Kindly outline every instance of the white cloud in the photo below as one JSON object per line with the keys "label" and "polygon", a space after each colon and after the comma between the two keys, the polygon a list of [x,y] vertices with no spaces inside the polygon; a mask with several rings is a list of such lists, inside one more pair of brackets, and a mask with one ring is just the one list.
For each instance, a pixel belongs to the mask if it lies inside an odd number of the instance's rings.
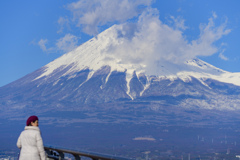
{"label": "white cloud", "polygon": [[217,18],[217,14],[214,12],[212,12],[213,18],[217,19],[215,18]]}
{"label": "white cloud", "polygon": [[77,47],[78,42],[78,38],[75,36],[70,34],[66,34],[66,35],[58,40],[57,41],[56,46],[58,51],[59,50],[64,52],[68,52],[71,51]]}
{"label": "white cloud", "polygon": [[171,19],[173,20],[175,28],[183,30],[185,30],[189,27],[186,27],[184,23],[185,23],[185,21],[182,17],[178,16],[176,19],[174,16],[170,16]]}
{"label": "white cloud", "polygon": [[227,21],[226,21],[222,24],[219,26],[215,26],[214,21],[214,20],[217,16],[214,14],[213,13],[213,17],[209,18],[209,21],[207,25],[205,24],[201,24],[200,27],[200,38],[196,40],[193,40],[191,44],[191,50],[195,50],[194,51],[195,56],[200,56],[198,55],[205,56],[209,56],[217,52],[218,50],[218,48],[217,47],[213,45],[213,43],[220,39],[224,35],[226,35],[230,33],[231,31],[230,29],[226,29],[226,27]]}
{"label": "white cloud", "polygon": [[137,16],[142,12],[143,8],[144,7],[148,6],[151,4],[152,0],[102,0],[79,0],[78,2],[70,3],[72,4],[68,5],[68,9],[73,13],[73,20],[77,22],[77,26],[82,27],[84,32],[91,35],[95,35],[98,34],[98,27],[109,23],[120,22],[124,22],[127,20]]}
{"label": "white cloud", "polygon": [[178,8],[177,11],[177,12],[181,12],[182,10],[182,8]]}
{"label": "white cloud", "polygon": [[46,46],[46,43],[49,41],[46,39],[41,39],[38,43],[38,44],[42,50],[46,52],[48,50]]}
{"label": "white cloud", "polygon": [[46,46],[48,42],[48,39],[40,39],[38,42],[38,44],[42,50],[43,51],[47,53],[50,53],[54,51],[55,50],[54,47],[49,47],[49,48]]}
{"label": "white cloud", "polygon": [[189,59],[194,58],[198,56],[209,56],[214,54],[218,52],[218,48],[213,44],[218,40],[224,35],[228,34],[231,30],[226,29],[226,22],[219,26],[215,26],[214,22],[214,18],[217,15],[213,15],[213,18],[210,18],[208,24],[200,24],[200,34],[198,39],[192,41],[188,41],[180,28],[172,27],[161,22],[159,18],[158,10],[154,9],[149,9],[142,13],[138,21],[135,25],[128,23],[118,26],[121,26],[119,30],[116,34],[117,35],[120,43],[114,46],[110,46],[107,53],[116,56],[120,58],[124,61],[129,61],[132,63],[138,63],[142,62],[149,66],[149,70],[157,67],[160,63],[165,61],[169,61],[173,63],[182,63]]}
{"label": "white cloud", "polygon": [[226,61],[229,60],[223,53],[224,53],[225,49],[223,49],[219,54],[219,56],[217,57],[221,58],[221,59]]}
{"label": "white cloud", "polygon": [[[108,54],[112,54],[126,61],[130,61],[132,63],[136,63],[143,62],[152,67],[155,67],[161,61],[170,61],[173,63],[182,63],[185,61],[198,56],[210,56],[218,52],[219,48],[214,45],[223,35],[227,35],[232,30],[226,29],[227,20],[217,27],[214,22],[218,15],[213,11],[212,15],[207,24],[200,24],[200,34],[198,38],[189,42],[186,36],[184,36],[184,31],[188,28],[184,25],[185,21],[182,17],[176,16],[169,16],[173,22],[171,26],[163,23],[159,18],[159,11],[150,7],[152,0],[79,0],[79,1],[69,4],[67,8],[73,13],[73,20],[77,25],[77,26],[82,28],[85,33],[92,35],[98,34],[98,29],[99,27],[107,24],[124,23],[119,25],[121,29],[116,33],[117,37],[121,43],[115,46],[110,46],[107,51]],[[55,50],[59,50],[67,52],[77,47],[78,39],[75,35],[67,34],[65,36],[57,41]],[[58,21],[60,28],[58,33],[63,32],[64,27],[70,27],[69,20],[65,17],[60,17]],[[46,51],[48,50],[46,47],[47,40],[42,40],[38,42],[42,49]],[[126,21],[134,17],[138,17],[138,21],[134,23],[126,23]],[[226,60],[227,58],[220,52],[219,57]]]}
{"label": "white cloud", "polygon": [[58,23],[60,27],[60,29],[56,32],[58,33],[62,33],[64,29],[65,25],[69,30],[70,28],[69,21],[67,17],[61,17],[58,19]]}
{"label": "white cloud", "polygon": [[56,45],[54,47],[48,48],[47,49],[46,43],[47,45],[48,41],[47,39],[43,39],[39,40],[38,44],[43,51],[49,53],[60,51],[63,52],[67,52],[71,51],[77,47],[78,45],[78,38],[75,36],[70,34],[66,34],[65,36],[57,40]]}

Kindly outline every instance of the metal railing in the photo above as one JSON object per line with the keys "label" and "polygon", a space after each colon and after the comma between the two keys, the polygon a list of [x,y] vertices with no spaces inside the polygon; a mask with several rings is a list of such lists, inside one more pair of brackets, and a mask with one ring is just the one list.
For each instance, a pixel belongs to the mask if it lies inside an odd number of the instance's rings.
{"label": "metal railing", "polygon": [[75,159],[76,160],[81,160],[81,157],[87,157],[92,159],[93,160],[134,160],[132,159],[131,159],[119,157],[114,156],[110,155],[106,155],[92,152],[84,151],[75,151],[67,149],[56,148],[51,146],[44,146],[44,148],[47,154],[48,159],[51,160],[64,160],[65,156],[65,153],[73,155],[73,156]]}

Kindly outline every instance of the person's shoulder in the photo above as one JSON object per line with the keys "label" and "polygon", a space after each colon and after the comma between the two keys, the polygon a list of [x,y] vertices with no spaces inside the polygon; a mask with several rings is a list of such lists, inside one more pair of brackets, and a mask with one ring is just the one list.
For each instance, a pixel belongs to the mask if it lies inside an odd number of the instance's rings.
{"label": "person's shoulder", "polygon": [[40,131],[39,127],[31,126],[26,126],[24,131],[33,131],[40,132]]}

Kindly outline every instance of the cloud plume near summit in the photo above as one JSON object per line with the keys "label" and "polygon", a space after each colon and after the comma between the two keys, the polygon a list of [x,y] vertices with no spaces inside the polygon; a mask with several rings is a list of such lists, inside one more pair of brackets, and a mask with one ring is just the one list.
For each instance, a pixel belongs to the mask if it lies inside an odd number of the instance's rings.
{"label": "cloud plume near summit", "polygon": [[117,29],[114,37],[118,42],[107,47],[104,54],[107,54],[111,57],[121,59],[123,62],[135,64],[139,63],[146,64],[150,70],[154,68],[157,69],[162,62],[166,61],[177,64],[181,64],[190,59],[201,56],[209,56],[221,52],[222,58],[224,49],[220,49],[220,47],[216,46],[216,42],[225,35],[229,34],[232,31],[226,27],[227,23],[227,19],[219,25],[215,25],[215,21],[217,20],[217,15],[213,12],[212,16],[208,19],[208,24],[199,24],[199,36],[192,40],[189,40],[185,32],[189,27],[184,24],[185,20],[183,18],[179,17],[170,16],[171,23],[169,24],[163,22],[160,18],[159,10],[151,7],[154,1],[150,0],[94,0],[90,1],[84,0],[79,0],[68,5],[67,9],[71,11],[73,17],[71,18],[73,24],[87,34],[96,36],[99,32],[99,28],[109,26],[115,24]]}
{"label": "cloud plume near summit", "polygon": [[116,35],[120,42],[120,44],[115,46],[110,46],[108,50],[108,54],[113,54],[119,57],[124,61],[129,61],[132,63],[136,63],[143,62],[148,65],[156,65],[162,61],[169,61],[173,63],[182,63],[189,59],[194,58],[198,56],[209,56],[217,53],[219,49],[213,44],[218,40],[224,35],[226,35],[231,31],[228,29],[226,29],[226,23],[222,24],[219,26],[215,26],[214,21],[214,17],[209,18],[208,24],[200,24],[200,34],[198,38],[189,42],[185,37],[183,31],[177,28],[174,28],[160,21],[158,11],[151,8],[144,12],[140,15],[138,21],[134,24],[128,23],[122,24]]}
{"label": "cloud plume near summit", "polygon": [[[174,25],[172,26],[163,23],[159,18],[159,10],[150,7],[151,1],[149,0],[145,1],[123,0],[118,0],[114,1],[108,0],[95,0],[91,1],[81,0],[79,1],[68,5],[68,9],[72,11],[74,20],[77,21],[77,25],[82,27],[85,32],[89,34],[95,34],[98,32],[98,28],[109,23],[119,22],[122,27],[118,32],[118,37],[121,42],[121,44],[117,46],[110,46],[108,54],[112,53],[126,60],[137,62],[147,58],[148,62],[159,60],[169,60],[175,63],[181,62],[197,56],[209,56],[219,51],[218,48],[213,44],[224,35],[227,35],[230,31],[226,26],[227,21],[218,26],[215,26],[214,21],[217,17],[215,13],[209,19],[208,24],[199,24],[200,34],[197,39],[190,41],[184,36],[184,31],[187,27],[183,25],[184,20],[177,20],[171,15]],[[134,22],[125,22],[128,20],[138,16],[138,20]],[[172,27],[174,26],[182,26],[180,27]]]}

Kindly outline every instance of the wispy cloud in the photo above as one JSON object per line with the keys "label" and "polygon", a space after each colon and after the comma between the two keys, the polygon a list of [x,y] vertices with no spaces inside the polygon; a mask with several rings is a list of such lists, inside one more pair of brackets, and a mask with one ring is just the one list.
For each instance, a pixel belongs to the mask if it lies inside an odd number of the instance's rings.
{"label": "wispy cloud", "polygon": [[75,36],[70,34],[66,34],[65,36],[57,40],[56,45],[53,47],[48,48],[46,45],[48,42],[48,40],[46,39],[41,39],[38,43],[38,44],[42,50],[43,51],[47,53],[57,52],[61,51],[59,52],[63,52],[65,53],[71,51],[77,47],[78,45],[78,40],[79,38]]}
{"label": "wispy cloud", "polygon": [[218,57],[223,60],[228,61],[230,59],[228,58],[223,54],[225,51],[225,49],[224,49],[219,53]]}
{"label": "wispy cloud", "polygon": [[179,16],[175,18],[174,16],[170,16],[171,19],[174,23],[174,27],[178,29],[185,30],[189,27],[185,26],[185,20],[181,17]]}
{"label": "wispy cloud", "polygon": [[41,39],[38,43],[38,44],[43,51],[47,52],[48,49],[47,49],[46,45],[48,41],[47,39]]}
{"label": "wispy cloud", "polygon": [[80,0],[77,2],[75,2],[68,5],[68,9],[73,13],[73,19],[77,24],[77,26],[82,27],[83,31],[88,34],[93,35],[99,34],[98,33],[98,27],[109,23],[118,22],[124,22],[127,20],[137,16],[142,12],[144,7],[149,6],[150,6],[152,0],[90,0],[92,1],[86,0]]}
{"label": "wispy cloud", "polygon": [[65,27],[68,27],[66,28],[70,29],[69,19],[66,17],[61,17],[58,19],[58,23],[60,28],[57,32],[58,33],[62,33]]}
{"label": "wispy cloud", "polygon": [[47,39],[40,39],[37,44],[42,50],[42,51],[47,53],[51,53],[55,51],[55,48],[53,47],[47,47],[47,45],[49,42],[49,40]]}
{"label": "wispy cloud", "polygon": [[71,51],[77,47],[78,42],[78,38],[75,36],[70,34],[66,34],[66,35],[58,40],[57,39],[56,47],[57,45],[57,50],[64,51],[62,52],[67,52]]}
{"label": "wispy cloud", "polygon": [[208,56],[212,55],[218,51],[218,49],[215,45],[214,47],[214,42],[218,41],[223,36],[228,34],[232,31],[230,29],[226,29],[227,20],[219,26],[215,26],[214,20],[218,17],[217,16],[214,12],[213,15],[213,17],[209,18],[209,20],[208,24],[200,24],[200,38],[196,39],[198,40],[193,40],[191,43],[191,50],[194,51],[193,55],[196,56]]}

